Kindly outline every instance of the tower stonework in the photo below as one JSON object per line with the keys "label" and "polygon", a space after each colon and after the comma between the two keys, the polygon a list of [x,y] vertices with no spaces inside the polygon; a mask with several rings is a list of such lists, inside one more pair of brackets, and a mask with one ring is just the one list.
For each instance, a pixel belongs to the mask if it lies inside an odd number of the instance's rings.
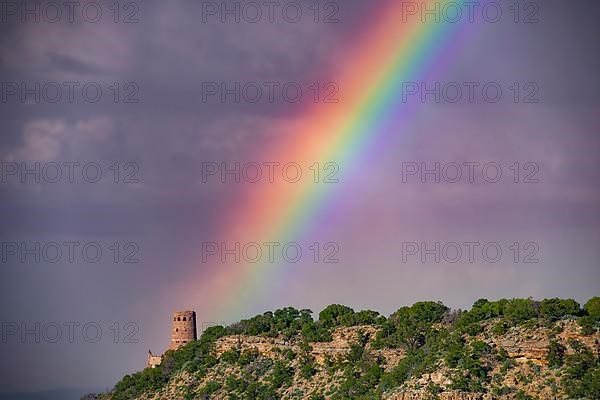
{"label": "tower stonework", "polygon": [[173,318],[171,334],[171,340],[170,349],[175,350],[184,345],[192,341],[197,341],[196,318],[196,313],[193,311],[178,311],[174,313]]}
{"label": "tower stonework", "polygon": [[[178,311],[173,313],[173,319],[171,331],[171,341],[169,350],[176,350],[189,342],[197,340],[196,319],[196,315],[195,311]],[[162,363],[162,355],[155,355],[149,350],[147,357],[147,368],[154,368]]]}

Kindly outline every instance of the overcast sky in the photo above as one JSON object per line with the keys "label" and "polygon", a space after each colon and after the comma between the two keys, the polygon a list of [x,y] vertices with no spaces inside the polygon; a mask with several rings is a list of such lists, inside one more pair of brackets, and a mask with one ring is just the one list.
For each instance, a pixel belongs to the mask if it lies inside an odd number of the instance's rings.
{"label": "overcast sky", "polygon": [[[248,184],[222,183],[217,179],[201,180],[205,163],[283,161],[265,150],[287,136],[303,134],[292,128],[303,122],[311,103],[311,84],[336,82],[336,72],[359,60],[348,58],[359,38],[377,26],[377,12],[389,6],[389,0],[367,4],[363,1],[321,2],[316,16],[312,1],[296,1],[303,14],[295,24],[282,15],[283,1],[270,22],[267,7],[256,24],[254,11],[242,1],[240,23],[227,14],[225,23],[209,1],[121,2],[118,15],[110,2],[97,2],[103,16],[94,24],[95,7],[77,7],[70,22],[67,8],[54,24],[56,7],[39,2],[40,22],[27,13],[23,22],[19,3],[3,2],[0,30],[2,97],[0,105],[1,221],[0,305],[2,326],[0,385],[4,391],[42,390],[67,387],[111,388],[122,375],[143,369],[148,348],[159,354],[169,345],[170,313],[178,309],[196,309],[200,326],[234,320],[288,305],[319,311],[332,302],[389,314],[401,306],[423,299],[439,300],[455,308],[467,308],[479,297],[571,297],[582,302],[599,293],[600,225],[599,179],[600,63],[598,48],[600,4],[595,0],[534,2],[536,8],[520,2],[519,24],[507,1],[499,2],[504,13],[498,23],[489,23],[476,12],[474,23],[466,23],[460,42],[427,79],[428,88],[453,82],[495,82],[503,88],[503,100],[491,104],[478,95],[474,102],[412,101],[411,124],[388,122],[379,141],[331,191],[330,204],[310,225],[304,244],[334,242],[339,248],[336,265],[306,261],[281,267],[265,277],[258,292],[252,288],[227,295],[235,312],[224,313],[208,284],[223,264],[201,260],[202,242],[217,241],[224,221],[242,206]],[[234,101],[232,95],[203,97],[210,82],[227,85],[276,82],[282,87],[291,81],[303,88],[303,100],[292,104],[276,89],[274,101]],[[439,263],[419,249],[402,259],[407,242],[447,248]],[[464,255],[454,263],[451,243],[479,242],[472,262]],[[438,182],[427,175],[403,175],[407,168],[434,168],[436,162],[449,174]],[[504,252],[496,263],[485,259],[480,249],[490,242]],[[503,177],[494,184],[492,169],[481,175],[484,164],[500,165]],[[473,183],[467,179],[465,163],[477,163]],[[464,167],[462,180],[453,184],[455,163]],[[40,168],[40,182],[22,170]],[[513,102],[514,82],[519,82],[519,102]],[[64,253],[52,263],[56,242]],[[337,98],[344,105],[344,87],[338,87]],[[65,244],[74,242],[72,263]],[[57,184],[55,162],[63,167]],[[35,324],[39,322],[40,344],[35,339]],[[253,190],[262,190],[268,183],[257,182]],[[62,97],[55,102],[57,86],[62,88]],[[53,341],[58,324],[63,335]],[[103,255],[93,263],[98,247]],[[524,104],[526,96],[539,101]],[[103,93],[94,103],[98,86]],[[97,326],[103,334],[95,340]]]}

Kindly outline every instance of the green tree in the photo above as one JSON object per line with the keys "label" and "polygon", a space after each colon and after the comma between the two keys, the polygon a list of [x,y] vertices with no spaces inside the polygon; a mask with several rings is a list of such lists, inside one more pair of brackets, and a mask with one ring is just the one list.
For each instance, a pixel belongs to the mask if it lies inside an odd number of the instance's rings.
{"label": "green tree", "polygon": [[333,340],[331,334],[331,330],[327,328],[319,321],[317,322],[312,321],[304,323],[301,329],[301,334],[305,341],[310,342],[329,342]]}
{"label": "green tree", "polygon": [[551,340],[549,344],[549,349],[547,357],[548,365],[551,368],[558,368],[562,366],[564,358],[565,350],[564,346],[562,346],[559,342],[555,340]]}
{"label": "green tree", "polygon": [[582,330],[582,334],[586,335],[590,335],[594,333],[595,329],[598,324],[598,321],[595,321],[591,316],[588,315],[581,317],[578,319],[578,323],[580,326]]}
{"label": "green tree", "polygon": [[323,324],[323,326],[328,327],[334,327],[343,325],[348,326],[352,326],[353,322],[354,311],[352,308],[342,305],[337,304],[333,304],[328,306],[323,310],[319,314],[319,322]]}
{"label": "green tree", "polygon": [[449,309],[441,303],[435,302],[419,302],[410,307],[402,307],[395,312],[383,323],[382,328],[378,335],[378,340],[376,345],[382,345],[388,347],[403,347],[413,351],[422,346],[425,342],[426,335],[430,330],[433,323],[440,322]]}
{"label": "green tree", "polygon": [[596,320],[600,320],[600,297],[596,296],[587,301],[585,305],[584,304],[584,309],[589,316]]}
{"label": "green tree", "polygon": [[597,380],[600,376],[600,366],[599,359],[584,345],[580,342],[572,339],[568,342],[573,350],[573,354],[565,355],[565,367],[562,382],[564,390],[570,397],[577,398],[585,398],[596,399],[600,398],[600,385]]}
{"label": "green tree", "polygon": [[507,302],[503,308],[504,317],[516,323],[523,322],[536,317],[539,315],[539,304],[531,299],[512,299]]}
{"label": "green tree", "polygon": [[369,310],[361,310],[353,315],[353,325],[376,325],[380,324],[385,321],[385,317],[384,317],[375,311]]}
{"label": "green tree", "polygon": [[543,317],[551,321],[555,321],[565,316],[575,316],[579,314],[580,310],[580,305],[575,300],[571,299],[565,299],[554,298],[550,299],[545,299],[541,301],[540,306],[540,312]]}
{"label": "green tree", "polygon": [[274,367],[272,373],[269,378],[274,389],[279,388],[283,386],[287,386],[291,385],[293,378],[294,372],[293,368],[282,361],[279,360],[275,362]]}

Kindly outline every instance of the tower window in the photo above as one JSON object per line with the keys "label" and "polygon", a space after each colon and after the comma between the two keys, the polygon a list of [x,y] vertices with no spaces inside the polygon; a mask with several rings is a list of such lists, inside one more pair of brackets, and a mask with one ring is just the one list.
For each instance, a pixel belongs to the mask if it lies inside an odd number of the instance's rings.
{"label": "tower window", "polygon": [[186,321],[186,317],[184,315],[183,320],[184,321]]}

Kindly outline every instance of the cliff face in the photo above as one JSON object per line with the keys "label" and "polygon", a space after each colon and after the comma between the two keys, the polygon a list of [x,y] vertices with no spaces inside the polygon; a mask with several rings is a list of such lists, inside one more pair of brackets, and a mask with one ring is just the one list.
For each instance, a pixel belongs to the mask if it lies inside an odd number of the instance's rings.
{"label": "cliff face", "polygon": [[[474,393],[447,392],[445,393],[440,393],[437,398],[439,400],[483,400],[485,395]],[[391,400],[422,400],[427,398],[426,395],[418,393],[403,393],[388,397]]]}
{"label": "cliff face", "polygon": [[[493,338],[491,342],[507,351],[510,357],[517,361],[524,362],[530,361],[539,365],[547,365],[548,352],[550,341],[549,328],[536,327],[531,329],[512,329],[506,334],[499,337]],[[582,335],[581,330],[576,321],[567,321],[560,324],[562,331],[556,335],[556,339],[559,343],[568,345],[570,339],[579,341],[592,350],[597,357],[600,351],[598,340],[598,335]]]}
{"label": "cliff face", "polygon": [[[283,361],[290,370],[288,384],[281,386],[276,392],[278,397],[293,399],[312,398],[332,398],[337,389],[346,380],[343,368],[336,369],[335,364],[346,361],[360,339],[365,338],[365,357],[382,360],[383,369],[390,372],[404,358],[405,349],[373,349],[373,341],[379,330],[378,326],[368,326],[343,327],[333,330],[331,342],[313,342],[308,349],[298,341],[281,337],[269,337],[242,335],[231,335],[220,338],[215,342],[214,350],[218,363],[203,373],[183,371],[172,377],[166,386],[158,392],[142,394],[137,398],[146,400],[206,398],[223,399],[247,398],[240,396],[235,397],[238,382],[245,377],[254,376],[258,382],[269,383],[274,366]],[[489,332],[493,323],[488,324],[481,333],[467,338],[467,342],[482,341],[492,348],[505,350],[509,358],[503,362],[492,362],[489,368],[496,386],[510,389],[508,394],[491,394],[491,384],[484,388],[483,394],[455,390],[451,388],[456,371],[440,362],[433,371],[407,379],[401,387],[381,393],[380,398],[391,400],[418,400],[434,398],[441,400],[479,400],[523,398],[551,399],[564,397],[559,387],[560,379],[559,369],[549,369],[548,364],[548,355],[551,336],[564,347],[567,354],[572,351],[569,346],[570,340],[576,340],[584,345],[598,357],[600,351],[598,334],[582,335],[576,321],[557,322],[561,332],[553,336],[551,328],[537,327],[511,327],[504,335],[494,335]],[[303,376],[302,371],[305,360],[313,360],[315,371],[310,377]],[[251,355],[251,361],[241,362],[230,355]],[[433,393],[431,387],[437,388]]]}
{"label": "cliff face", "polygon": [[[403,392],[389,395],[388,399],[401,400],[417,400],[430,398],[428,392],[421,389],[432,383],[442,388],[443,392],[438,393],[435,398],[442,400],[483,400],[523,398],[528,399],[556,399],[569,398],[560,387],[561,376],[563,372],[560,368],[550,368],[548,360],[551,339],[563,347],[566,355],[575,354],[571,344],[573,340],[583,344],[597,359],[600,355],[600,334],[586,335],[582,334],[581,329],[575,320],[560,321],[551,327],[514,327],[501,335],[490,334],[495,321],[488,322],[483,333],[476,335],[473,339],[482,341],[494,349],[506,351],[510,367],[506,369],[506,362],[492,362],[490,374],[497,387],[512,388],[512,393],[508,394],[491,393],[491,385],[485,389],[487,393],[468,393],[451,390],[451,370],[441,367],[433,374],[424,374],[418,379],[414,379],[408,382]],[[520,397],[516,397],[520,391]]]}
{"label": "cliff face", "polygon": [[[111,393],[98,396],[104,400],[142,399],[146,400],[235,399],[305,399],[316,400],[333,399],[442,400],[543,399],[600,398],[600,335],[597,322],[581,321],[573,317],[554,320],[532,317],[522,318],[516,322],[508,317],[481,317],[479,312],[452,314],[440,304],[427,302],[401,309],[387,319],[371,314],[348,312],[352,317],[339,317],[344,308],[334,307],[328,319],[314,321],[288,309],[279,314],[266,313],[228,328],[218,327],[175,352],[167,352],[159,366],[124,378]],[[248,334],[262,330],[262,334]],[[361,323],[370,318],[370,324]]]}

